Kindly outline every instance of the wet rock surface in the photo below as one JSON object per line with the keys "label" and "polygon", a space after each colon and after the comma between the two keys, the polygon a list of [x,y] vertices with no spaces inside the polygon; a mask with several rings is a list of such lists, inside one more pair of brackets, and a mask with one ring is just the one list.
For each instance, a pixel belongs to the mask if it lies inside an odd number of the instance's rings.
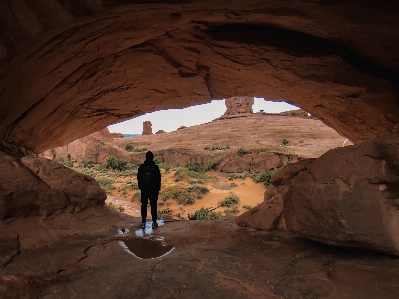
{"label": "wet rock surface", "polygon": [[[135,228],[139,226],[139,219],[119,216],[111,212],[89,209],[68,219],[63,215],[49,220],[37,219],[22,223],[12,222],[2,228],[2,232],[11,230],[19,236],[19,254],[0,269],[0,297],[11,298],[70,298],[74,296],[84,298],[291,298],[356,298],[391,299],[399,297],[397,286],[399,282],[399,260],[395,257],[351,249],[332,247],[298,237],[287,231],[269,232],[237,227],[232,216],[215,221],[188,221],[170,222],[154,230],[154,235],[164,236],[166,241],[175,246],[175,250],[162,258],[146,260],[133,258],[118,243],[118,227]],[[45,242],[37,240],[33,243],[32,234],[40,227],[42,237],[48,235]],[[74,231],[66,234],[61,225],[67,220]],[[22,229],[29,222],[32,230]]]}

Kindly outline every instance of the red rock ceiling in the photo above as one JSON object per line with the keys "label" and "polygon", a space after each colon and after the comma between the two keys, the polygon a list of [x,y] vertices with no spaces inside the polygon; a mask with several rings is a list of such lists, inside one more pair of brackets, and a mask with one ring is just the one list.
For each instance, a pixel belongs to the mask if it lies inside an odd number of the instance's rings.
{"label": "red rock ceiling", "polygon": [[103,128],[109,124],[155,110],[183,107],[208,102],[212,99],[246,95],[265,97],[272,100],[286,100],[304,109],[355,142],[390,133],[399,120],[398,99],[399,65],[399,6],[392,1],[274,1],[270,0],[258,1],[150,1],[109,1],[4,0],[0,5],[0,91],[1,99],[0,122],[0,138],[38,152],[66,144],[73,140]]}

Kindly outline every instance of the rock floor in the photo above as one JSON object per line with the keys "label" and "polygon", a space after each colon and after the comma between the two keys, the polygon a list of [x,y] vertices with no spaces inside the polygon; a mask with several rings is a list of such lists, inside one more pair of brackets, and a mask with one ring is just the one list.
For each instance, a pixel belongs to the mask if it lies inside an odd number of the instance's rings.
{"label": "rock floor", "polygon": [[[128,253],[118,242],[127,238],[134,237],[140,220],[129,216],[121,216],[101,207],[98,211],[85,211],[76,215],[63,215],[50,219],[25,219],[2,223],[0,249],[1,266],[0,275],[0,298],[204,298],[385,298],[399,298],[399,258],[355,249],[337,248],[306,240],[286,231],[265,232],[236,226],[233,217],[224,217],[216,221],[184,221],[170,222],[146,233],[163,238],[165,242],[174,246],[174,250],[161,258],[149,259],[140,259]],[[121,228],[129,228],[122,234],[117,230]]]}

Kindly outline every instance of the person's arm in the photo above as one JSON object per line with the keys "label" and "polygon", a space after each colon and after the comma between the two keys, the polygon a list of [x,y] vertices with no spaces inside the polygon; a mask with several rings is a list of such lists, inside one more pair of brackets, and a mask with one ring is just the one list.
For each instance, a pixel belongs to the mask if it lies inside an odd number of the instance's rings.
{"label": "person's arm", "polygon": [[161,173],[159,167],[157,166],[158,183],[159,189],[158,187],[158,192],[160,191],[161,187]]}
{"label": "person's arm", "polygon": [[139,188],[141,191],[141,180],[142,174],[141,176],[142,169],[142,165],[140,165],[138,169],[137,178]]}

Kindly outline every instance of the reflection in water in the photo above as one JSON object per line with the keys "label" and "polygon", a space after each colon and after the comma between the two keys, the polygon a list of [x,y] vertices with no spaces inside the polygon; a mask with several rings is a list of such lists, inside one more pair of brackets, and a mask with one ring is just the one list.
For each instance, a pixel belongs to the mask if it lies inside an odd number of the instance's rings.
{"label": "reflection in water", "polygon": [[173,246],[162,241],[146,238],[132,238],[117,242],[128,252],[138,258],[145,259],[151,259],[161,257],[169,253],[174,249]]}
{"label": "reflection in water", "polygon": [[[147,221],[144,229],[140,228],[135,230],[135,235],[138,237],[126,238],[130,231],[126,228],[118,228],[118,234],[126,236],[118,242],[128,253],[133,255],[138,258],[145,259],[151,259],[161,257],[168,254],[173,251],[174,247],[171,245],[164,242],[164,237],[159,236],[157,237],[153,237],[152,234],[154,230],[152,227],[152,221]],[[160,226],[164,225],[164,221],[158,220],[158,225]]]}

